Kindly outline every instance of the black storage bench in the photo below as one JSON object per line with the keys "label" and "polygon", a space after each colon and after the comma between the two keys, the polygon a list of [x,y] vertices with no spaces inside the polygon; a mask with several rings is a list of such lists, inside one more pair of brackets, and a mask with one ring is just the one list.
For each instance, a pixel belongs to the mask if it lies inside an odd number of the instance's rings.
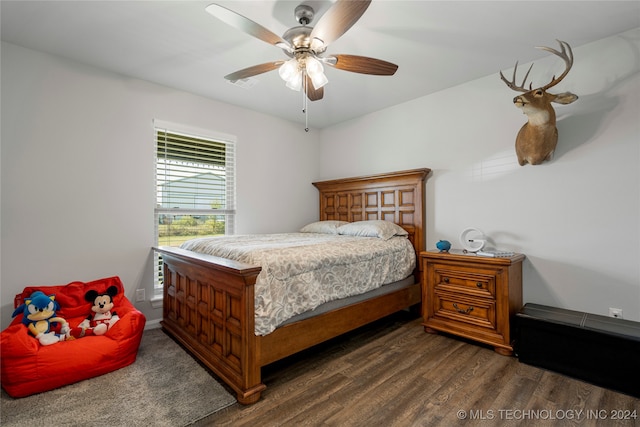
{"label": "black storage bench", "polygon": [[632,321],[535,304],[527,303],[516,316],[516,339],[515,352],[521,362],[551,370],[640,398],[640,322]]}

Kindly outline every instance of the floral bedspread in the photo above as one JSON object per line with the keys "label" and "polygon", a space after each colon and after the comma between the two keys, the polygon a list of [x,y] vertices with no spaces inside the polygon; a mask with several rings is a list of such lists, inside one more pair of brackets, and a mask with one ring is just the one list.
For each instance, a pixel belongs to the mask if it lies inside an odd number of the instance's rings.
{"label": "floral bedspread", "polygon": [[326,302],[367,292],[388,283],[403,279],[412,273],[416,264],[414,248],[406,237],[397,236],[386,240],[374,237],[359,237],[313,233],[282,233],[276,234],[238,235],[195,239],[184,243],[181,247],[188,250],[235,260],[262,267],[255,286],[255,335],[267,335],[284,321],[296,315],[313,309]]}

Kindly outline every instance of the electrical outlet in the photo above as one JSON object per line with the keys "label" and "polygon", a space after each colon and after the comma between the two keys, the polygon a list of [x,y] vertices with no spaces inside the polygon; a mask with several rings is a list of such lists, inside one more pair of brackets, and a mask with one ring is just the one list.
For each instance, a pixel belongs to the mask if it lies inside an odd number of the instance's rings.
{"label": "electrical outlet", "polygon": [[145,289],[137,289],[136,292],[136,302],[141,302],[145,301]]}
{"label": "electrical outlet", "polygon": [[610,317],[619,318],[623,318],[623,310],[619,308],[609,308],[609,315]]}

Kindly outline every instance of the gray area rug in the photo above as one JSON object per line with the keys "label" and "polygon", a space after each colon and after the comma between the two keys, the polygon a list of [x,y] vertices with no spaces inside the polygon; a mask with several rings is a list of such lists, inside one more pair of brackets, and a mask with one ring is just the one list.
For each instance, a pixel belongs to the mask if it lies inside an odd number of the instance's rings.
{"label": "gray area rug", "polygon": [[172,427],[189,425],[235,403],[235,398],[207,371],[184,350],[160,329],[152,329],[144,332],[136,361],[131,365],[111,373],[54,390],[19,399],[13,399],[2,390],[0,413],[0,423],[3,427],[14,426],[166,426]]}

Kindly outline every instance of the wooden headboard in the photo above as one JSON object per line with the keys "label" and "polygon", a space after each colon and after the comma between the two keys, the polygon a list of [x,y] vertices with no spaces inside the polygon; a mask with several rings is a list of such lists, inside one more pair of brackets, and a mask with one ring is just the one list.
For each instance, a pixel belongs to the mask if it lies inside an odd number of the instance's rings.
{"label": "wooden headboard", "polygon": [[316,182],[312,183],[319,191],[320,220],[333,220],[354,221],[382,219],[396,223],[406,230],[417,254],[425,249],[425,187],[424,182],[431,170],[427,168],[418,169],[366,176]]}

